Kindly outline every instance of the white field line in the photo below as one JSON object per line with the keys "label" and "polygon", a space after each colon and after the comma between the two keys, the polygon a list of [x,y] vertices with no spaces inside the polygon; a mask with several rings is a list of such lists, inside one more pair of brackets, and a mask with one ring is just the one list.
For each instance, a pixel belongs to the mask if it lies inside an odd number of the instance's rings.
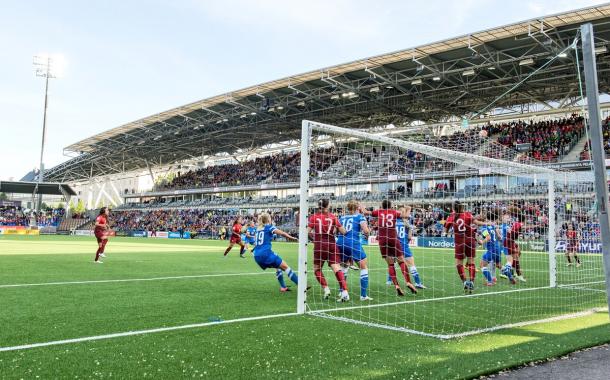
{"label": "white field line", "polygon": [[[442,301],[451,299],[472,298],[488,296],[492,296],[513,293],[524,292],[548,289],[555,289],[549,286],[545,286],[539,287],[517,289],[494,292],[472,294],[456,295],[434,298],[416,299],[403,301],[375,304],[369,304],[354,306],[332,308],[328,309],[312,310],[308,311],[309,314],[325,313],[340,311],[362,309],[376,308],[388,306],[393,306],[407,304]],[[599,283],[603,283],[606,281],[597,281],[593,282],[559,285],[557,288],[562,288]]]}
{"label": "white field line", "polygon": [[450,339],[461,338],[473,335],[505,329],[522,327],[535,324],[548,323],[569,319],[591,315],[595,313],[605,311],[605,308],[594,308],[580,312],[542,319],[521,322],[501,325],[481,329],[477,329],[455,334],[435,334],[407,328],[362,321],[343,317],[338,317],[322,313],[316,313],[312,315],[320,317],[341,321],[363,325],[371,327],[381,328],[390,330],[436,338],[444,340]]}
{"label": "white field line", "polygon": [[235,319],[229,320],[219,321],[191,324],[176,326],[132,331],[93,336],[37,343],[5,347],[0,347],[0,352],[4,352],[22,350],[43,347],[93,341],[117,338],[130,336],[141,335],[172,331],[198,328],[216,325],[229,324],[248,321],[276,318],[288,317],[298,315],[297,313],[286,313],[282,314],[268,315]]}
{"label": "white field line", "polygon": [[105,283],[114,283],[131,282],[154,281],[173,280],[188,279],[192,279],[214,277],[239,276],[253,276],[269,274],[275,274],[272,272],[264,272],[237,273],[229,273],[211,274],[195,275],[173,276],[146,278],[113,279],[101,280],[71,281],[58,282],[36,283],[8,284],[0,285],[0,288],[34,287],[37,286],[70,285],[92,284]]}

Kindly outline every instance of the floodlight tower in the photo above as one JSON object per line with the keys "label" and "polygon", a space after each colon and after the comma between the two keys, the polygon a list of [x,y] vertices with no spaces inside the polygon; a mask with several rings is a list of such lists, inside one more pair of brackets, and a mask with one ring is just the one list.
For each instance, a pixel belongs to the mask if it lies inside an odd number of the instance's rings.
{"label": "floodlight tower", "polygon": [[[47,56],[34,56],[33,63],[35,68],[36,76],[45,78],[45,86],[44,105],[43,122],[42,137],[40,155],[40,161],[38,179],[39,184],[44,181],[44,164],[43,160],[46,136],[46,126],[48,102],[48,94],[49,78],[57,78],[53,71],[53,58],[49,55]],[[42,205],[42,194],[39,194],[35,209],[39,212]]]}

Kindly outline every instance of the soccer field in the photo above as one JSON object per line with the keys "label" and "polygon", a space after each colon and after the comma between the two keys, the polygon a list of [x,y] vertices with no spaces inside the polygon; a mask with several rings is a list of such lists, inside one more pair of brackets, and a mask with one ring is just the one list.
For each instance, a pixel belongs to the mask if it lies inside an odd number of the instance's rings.
{"label": "soccer field", "polygon": [[[0,237],[0,372],[2,378],[60,378],[142,377],[275,378],[467,378],[609,341],[610,335],[607,312],[589,313],[580,317],[511,328],[449,340],[336,321],[325,317],[285,315],[296,311],[296,292],[280,293],[273,271],[261,271],[250,256],[241,260],[235,250],[223,259],[224,242],[115,238],[108,243],[104,264],[96,265],[91,261],[97,245],[93,238],[67,237]],[[485,290],[478,278],[475,296],[464,296],[457,278],[450,249],[415,249],[415,258],[427,289],[399,300],[385,285],[385,270],[374,246],[368,248],[374,303],[364,310],[357,300],[345,306],[321,300],[318,284],[311,278],[310,305],[330,316],[374,321],[394,325],[404,320],[417,332],[450,334],[548,317],[605,305],[604,285],[599,283],[548,290],[547,261],[538,253],[523,257],[528,283],[512,286],[504,282]],[[274,243],[274,249],[296,270],[296,244]],[[570,284],[586,277],[560,263],[558,277],[561,284]],[[21,349],[16,347],[87,337],[93,340]],[[583,268],[601,265],[601,255],[585,256]],[[349,282],[353,299],[358,293],[358,275],[350,275]],[[276,317],[229,323],[218,323],[238,318],[272,316]],[[326,271],[330,286],[336,288],[333,276]],[[131,335],[125,333],[152,330]]]}

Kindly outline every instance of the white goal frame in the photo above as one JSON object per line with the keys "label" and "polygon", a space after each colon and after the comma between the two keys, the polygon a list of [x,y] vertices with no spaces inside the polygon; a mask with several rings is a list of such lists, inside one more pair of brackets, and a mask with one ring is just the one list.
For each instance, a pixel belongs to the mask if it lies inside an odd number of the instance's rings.
{"label": "white goal frame", "polygon": [[[549,281],[548,286],[532,289],[568,288],[573,285],[577,286],[581,284],[566,284],[558,285],[557,278],[555,200],[555,181],[566,174],[552,169],[460,152],[393,138],[380,134],[375,134],[307,120],[302,121],[299,217],[298,215],[299,230],[298,272],[299,276],[297,304],[297,314],[306,314],[338,320],[346,320],[345,318],[332,316],[326,313],[334,310],[308,310],[307,304],[308,246],[307,218],[310,206],[309,201],[310,179],[310,151],[313,131],[332,134],[339,134],[348,138],[368,140],[416,151],[432,157],[479,169],[481,174],[497,173],[501,175],[527,177],[548,180],[548,198],[549,222],[547,235],[548,243],[548,265]],[[578,317],[599,311],[599,307],[588,310],[548,318],[496,326],[453,334],[435,334],[403,328],[350,320],[350,322],[443,339],[451,339],[508,328]],[[570,173],[570,180],[591,180],[590,173]],[[433,302],[433,299],[403,301],[395,303]],[[363,307],[382,307],[386,304],[371,304]],[[488,294],[502,294],[502,292]]]}

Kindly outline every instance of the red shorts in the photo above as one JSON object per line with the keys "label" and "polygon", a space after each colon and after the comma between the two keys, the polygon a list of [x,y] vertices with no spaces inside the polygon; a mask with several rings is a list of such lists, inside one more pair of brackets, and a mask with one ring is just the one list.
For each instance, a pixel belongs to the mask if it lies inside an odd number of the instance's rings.
{"label": "red shorts", "polygon": [[402,247],[400,241],[396,238],[390,238],[388,239],[379,240],[379,244],[381,255],[384,259],[387,257],[403,257],[404,255]]}
{"label": "red shorts", "polygon": [[239,236],[232,235],[230,239],[230,243],[234,244],[238,244],[241,243],[241,237]]}
{"label": "red shorts", "polygon": [[472,239],[467,239],[467,240],[459,242],[456,241],[455,246],[455,258],[460,260],[464,260],[466,258],[474,258],[476,255],[476,240]]}
{"label": "red shorts", "polygon": [[513,255],[519,253],[519,246],[513,241],[507,241],[505,242],[505,246],[508,255]]}
{"label": "red shorts", "polygon": [[102,242],[103,240],[107,240],[108,238],[107,232],[103,231],[96,231],[98,230],[94,231],[94,234],[97,240],[98,244]]}
{"label": "red shorts", "polygon": [[340,263],[340,256],[334,241],[329,241],[327,242],[316,242],[314,245],[314,265],[321,267],[324,263],[324,262],[328,262],[329,265],[338,264]]}

